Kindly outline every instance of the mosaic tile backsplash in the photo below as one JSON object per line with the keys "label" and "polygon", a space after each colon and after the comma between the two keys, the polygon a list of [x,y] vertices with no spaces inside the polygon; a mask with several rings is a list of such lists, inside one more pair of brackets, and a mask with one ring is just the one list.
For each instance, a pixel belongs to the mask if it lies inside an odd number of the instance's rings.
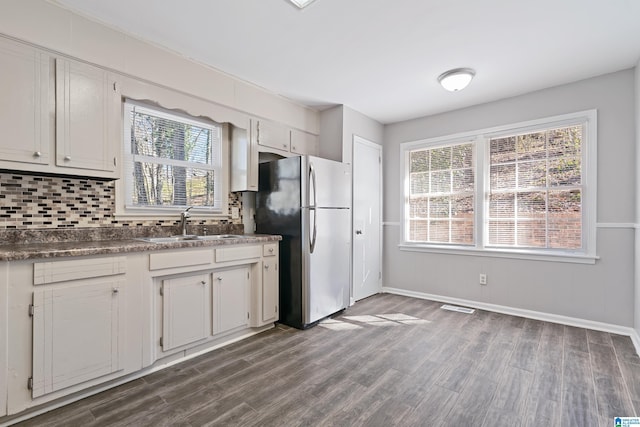
{"label": "mosaic tile backsplash", "polygon": [[[0,229],[9,230],[21,230],[102,227],[151,227],[178,226],[179,217],[168,219],[119,220],[114,217],[115,207],[115,183],[111,181],[100,181],[91,179],[48,176],[33,176],[4,172],[0,172]],[[242,219],[226,220],[192,218],[189,224],[193,226],[207,226],[242,225]],[[229,193],[229,209],[237,206],[242,213],[240,194]]]}

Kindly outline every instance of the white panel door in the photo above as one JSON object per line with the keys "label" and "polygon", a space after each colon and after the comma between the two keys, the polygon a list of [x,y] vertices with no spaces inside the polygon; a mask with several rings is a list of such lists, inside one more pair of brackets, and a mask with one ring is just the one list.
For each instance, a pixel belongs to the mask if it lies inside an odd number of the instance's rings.
{"label": "white panel door", "polygon": [[[214,312],[214,333],[220,333],[248,325],[248,307],[249,287],[250,283],[249,276],[249,267],[245,267],[219,271],[213,273],[214,283],[214,305],[217,301],[217,316]],[[215,323],[217,319],[217,326]]]}
{"label": "white panel door", "polygon": [[353,292],[353,297],[356,301],[380,292],[381,288],[381,219],[382,197],[381,174],[381,146],[355,136],[353,150]]}
{"label": "white panel door", "polygon": [[121,294],[124,290],[124,280],[110,280],[102,282],[35,291],[33,297],[34,312],[33,321],[33,398],[121,370],[121,363],[123,351],[122,344],[124,328],[120,313],[120,302]]}
{"label": "white panel door", "polygon": [[210,277],[207,273],[190,276],[163,280],[163,285],[162,349],[165,351],[205,339],[210,335]]}

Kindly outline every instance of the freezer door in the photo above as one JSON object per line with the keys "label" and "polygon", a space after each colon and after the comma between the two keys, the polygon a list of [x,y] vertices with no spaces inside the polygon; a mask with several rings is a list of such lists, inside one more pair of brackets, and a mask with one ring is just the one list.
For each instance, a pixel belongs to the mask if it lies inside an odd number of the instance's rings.
{"label": "freezer door", "polygon": [[303,170],[302,174],[308,183],[308,186],[302,187],[310,189],[303,199],[303,206],[330,207],[334,207],[343,208],[350,207],[351,193],[351,165],[311,156],[303,156],[302,166]]}
{"label": "freezer door", "polygon": [[[312,323],[347,307],[349,302],[350,276],[350,209],[327,209],[319,208],[317,209],[302,209],[306,224],[305,231],[306,238],[303,242],[306,246],[306,268],[305,275],[308,280],[305,284],[306,303],[304,308],[306,324]],[[314,225],[316,232],[312,253],[311,249]]]}

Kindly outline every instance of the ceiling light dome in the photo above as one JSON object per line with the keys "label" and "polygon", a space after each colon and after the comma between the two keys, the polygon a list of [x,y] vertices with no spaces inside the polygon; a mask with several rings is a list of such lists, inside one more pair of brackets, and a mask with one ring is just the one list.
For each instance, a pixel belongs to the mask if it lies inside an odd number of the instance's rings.
{"label": "ceiling light dome", "polygon": [[470,68],[459,68],[455,69],[449,70],[441,74],[438,78],[439,83],[441,84],[443,88],[449,91],[458,91],[464,89],[471,81],[475,75],[475,71]]}
{"label": "ceiling light dome", "polygon": [[301,9],[307,6],[315,0],[288,0],[296,6]]}

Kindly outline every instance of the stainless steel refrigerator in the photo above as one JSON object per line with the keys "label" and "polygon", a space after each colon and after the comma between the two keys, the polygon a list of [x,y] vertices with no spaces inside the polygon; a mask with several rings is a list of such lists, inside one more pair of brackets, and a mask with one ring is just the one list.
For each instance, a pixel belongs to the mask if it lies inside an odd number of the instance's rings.
{"label": "stainless steel refrigerator", "polygon": [[351,172],[350,165],[311,156],[302,156],[277,160],[259,165],[259,190],[256,196],[256,233],[281,234],[283,239],[280,243],[280,314],[280,322],[301,329],[312,326],[320,320],[348,307],[350,295],[351,220],[350,204],[351,194]]}

